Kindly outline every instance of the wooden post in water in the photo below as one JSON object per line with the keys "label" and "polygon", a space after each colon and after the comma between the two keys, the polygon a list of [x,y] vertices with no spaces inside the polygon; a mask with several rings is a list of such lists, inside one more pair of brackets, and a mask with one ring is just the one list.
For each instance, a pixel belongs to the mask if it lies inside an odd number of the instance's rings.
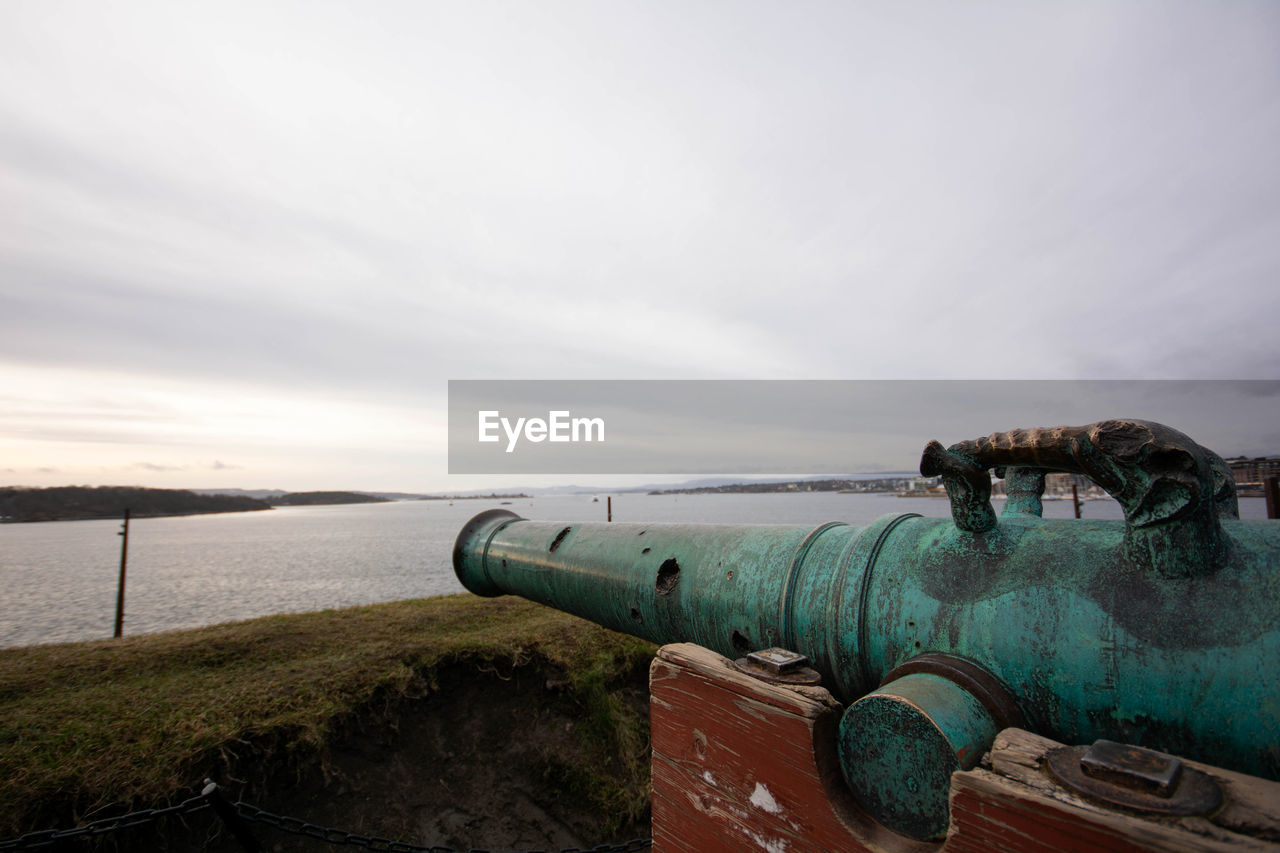
{"label": "wooden post in water", "polygon": [[612,517],[611,496],[607,496],[607,521],[610,522],[612,521]]}
{"label": "wooden post in water", "polygon": [[114,637],[119,639],[122,635],[126,572],[128,534],[130,515],[130,511],[127,507],[124,511],[122,530],[117,533],[122,539],[119,579],[118,586],[114,632]]}
{"label": "wooden post in water", "polygon": [[1078,485],[1073,483],[1072,490],[1074,509],[1074,514],[1076,519],[1080,519],[1082,516],[1081,509],[1081,505],[1078,493]]}

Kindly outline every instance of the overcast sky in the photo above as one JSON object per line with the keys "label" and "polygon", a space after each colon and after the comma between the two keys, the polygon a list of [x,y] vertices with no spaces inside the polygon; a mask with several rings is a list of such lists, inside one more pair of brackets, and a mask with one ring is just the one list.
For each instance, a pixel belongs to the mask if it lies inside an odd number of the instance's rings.
{"label": "overcast sky", "polygon": [[0,7],[0,484],[130,483],[180,487],[450,489],[486,482],[445,474],[447,379],[594,378],[1280,378],[1280,3],[1270,2],[675,2],[68,2],[6,0]]}

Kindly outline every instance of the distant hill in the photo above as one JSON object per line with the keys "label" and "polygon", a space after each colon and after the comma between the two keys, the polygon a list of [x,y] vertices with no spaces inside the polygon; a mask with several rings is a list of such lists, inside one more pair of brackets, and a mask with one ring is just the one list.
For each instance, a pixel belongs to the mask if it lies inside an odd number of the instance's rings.
{"label": "distant hill", "polygon": [[249,490],[234,488],[220,488],[206,489],[196,488],[189,490],[197,494],[208,495],[229,495],[255,498],[262,500],[267,500],[287,494],[287,490],[277,489],[263,489]]}
{"label": "distant hill", "polygon": [[752,493],[833,492],[837,491],[852,492],[895,492],[908,489],[920,478],[909,475],[897,477],[880,477],[872,479],[808,479],[785,481],[774,480],[751,483],[734,483],[722,485],[710,485],[649,491],[650,495]]}
{"label": "distant hill", "polygon": [[[262,489],[250,490],[234,488],[209,488],[204,489],[191,489],[198,494],[219,494],[245,496],[252,497],[272,502],[276,499],[288,494],[309,494],[307,493],[291,493],[281,489]],[[365,495],[392,500],[413,500],[423,498],[422,493],[389,492],[375,491],[373,492],[341,492],[347,494]]]}
{"label": "distant hill", "polygon": [[180,490],[109,486],[99,487],[70,486],[45,488],[0,487],[0,520],[11,522],[120,518],[127,507],[135,517],[266,510],[272,508],[266,502],[245,496],[202,495],[186,490]]}
{"label": "distant hill", "polygon": [[318,505],[354,504],[366,503],[391,502],[386,498],[362,493],[341,491],[317,491],[313,492],[288,493],[271,499],[271,504],[287,506]]}

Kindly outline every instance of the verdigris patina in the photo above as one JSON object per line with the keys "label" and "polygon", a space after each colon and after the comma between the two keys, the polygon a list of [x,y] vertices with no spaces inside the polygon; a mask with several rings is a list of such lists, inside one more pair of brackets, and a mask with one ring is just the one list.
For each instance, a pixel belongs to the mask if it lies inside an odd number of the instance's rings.
{"label": "verdigris patina", "polygon": [[[1212,572],[1228,546],[1217,519],[1239,517],[1234,482],[1224,459],[1175,429],[1149,421],[1112,419],[1085,426],[1019,429],[957,443],[945,449],[935,440],[925,448],[920,468],[925,476],[942,476],[952,503],[953,520],[960,529],[977,533],[995,528],[997,521],[990,504],[991,483],[988,468],[1012,482],[1012,494],[1036,516],[1045,471],[1083,473],[1119,501],[1127,520],[1125,554],[1136,563],[1153,567],[1168,578]],[[1040,477],[1039,486],[1024,487],[1024,482]]]}
{"label": "verdigris patina", "polygon": [[[455,546],[454,567],[464,586],[482,595],[518,594],[658,643],[693,642],[732,658],[775,645],[803,654],[846,709],[837,740],[845,778],[864,809],[882,823],[914,838],[938,837],[948,827],[947,784],[951,771],[973,767],[997,730],[1018,720],[1040,734],[1071,744],[1108,738],[1278,780],[1280,772],[1280,524],[1238,521],[1232,481],[1221,459],[1176,430],[1141,420],[1109,420],[1086,426],[1010,431],[944,448],[934,441],[925,450],[921,472],[942,474],[951,500],[953,519],[890,514],[860,528],[837,522],[820,525],[573,524],[528,521],[501,509],[480,514],[465,526]],[[1125,512],[1124,521],[1045,519],[1038,513],[1046,470],[1083,472],[1116,497]],[[1006,476],[1014,509],[998,519],[990,505],[990,468]]]}

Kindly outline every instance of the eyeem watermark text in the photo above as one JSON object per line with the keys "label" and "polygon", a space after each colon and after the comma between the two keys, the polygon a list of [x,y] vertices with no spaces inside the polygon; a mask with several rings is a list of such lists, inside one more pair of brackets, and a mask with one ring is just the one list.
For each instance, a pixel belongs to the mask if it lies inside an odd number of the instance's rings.
{"label": "eyeem watermark text", "polygon": [[549,410],[547,419],[517,417],[514,424],[497,410],[483,410],[478,412],[478,442],[500,442],[499,428],[505,434],[507,441],[505,452],[512,453],[521,437],[530,442],[604,442],[604,418],[572,417],[568,410]]}

